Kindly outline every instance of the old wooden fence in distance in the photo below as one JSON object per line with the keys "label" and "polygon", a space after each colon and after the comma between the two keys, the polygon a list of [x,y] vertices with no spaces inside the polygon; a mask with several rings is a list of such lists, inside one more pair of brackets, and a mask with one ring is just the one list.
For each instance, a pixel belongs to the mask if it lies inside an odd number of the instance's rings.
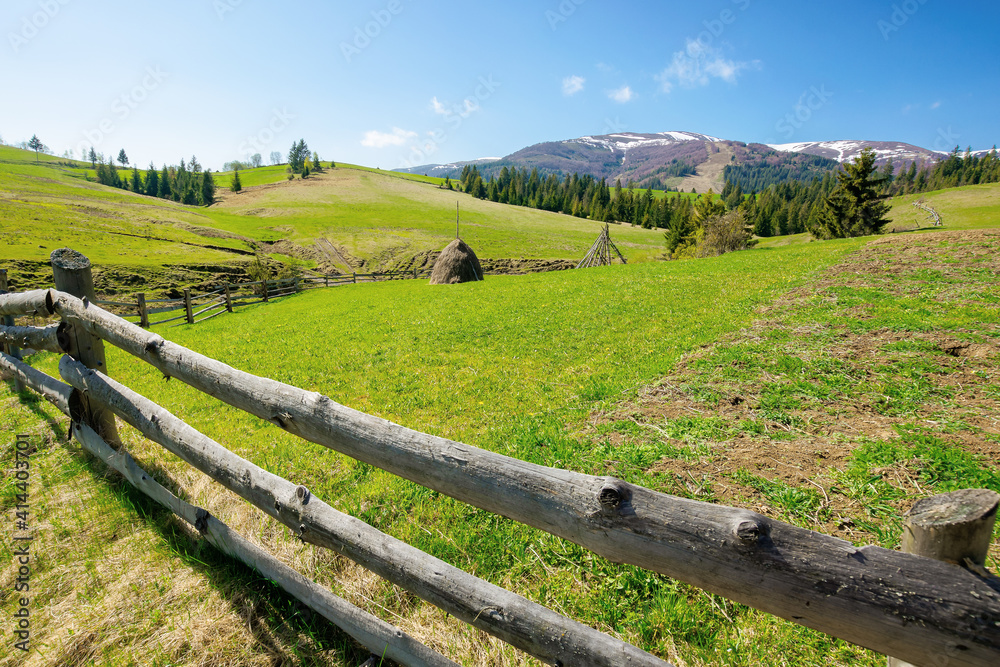
{"label": "old wooden fence in distance", "polygon": [[330,275],[308,275],[299,277],[239,283],[227,283],[205,292],[193,293],[190,288],[183,288],[181,297],[148,299],[145,293],[139,293],[131,301],[93,298],[93,303],[108,307],[121,316],[138,318],[127,320],[144,328],[173,322],[194,324],[211,319],[226,312],[233,312],[235,307],[270,302],[292,294],[313,289],[368,282],[428,278],[431,273],[431,268],[415,269],[403,271]]}
{"label": "old wooden fence in distance", "polygon": [[[0,316],[60,316],[61,324],[47,327],[0,327],[0,341],[65,354],[59,366],[62,381],[43,375],[9,355],[0,356],[0,367],[71,415],[77,440],[190,522],[222,549],[277,575],[275,580],[312,607],[319,593],[273,559],[260,566],[250,547],[207,514],[153,487],[120,447],[110,414],[118,417],[293,530],[304,541],[336,551],[468,623],[552,665],[664,665],[660,659],[470,575],[331,508],[305,487],[273,475],[236,456],[148,399],[115,382],[102,366],[103,354],[84,355],[107,342],[153,365],[161,372],[295,434],[475,506],[568,539],[610,559],[659,572],[751,606],[917,665],[984,666],[1000,664],[1000,581],[983,569],[985,551],[969,542],[958,565],[923,556],[850,543],[743,510],[670,496],[614,479],[536,465],[405,428],[338,404],[320,394],[246,373],[165,340],[94,305],[86,293],[71,293],[57,275],[56,289],[0,296]],[[407,664],[448,664],[446,660],[359,610],[338,614],[350,606],[326,593],[318,610],[370,648]],[[998,496],[988,490],[965,502],[963,522],[977,521],[976,535],[991,534]],[[85,258],[53,254],[54,263],[87,264]]]}

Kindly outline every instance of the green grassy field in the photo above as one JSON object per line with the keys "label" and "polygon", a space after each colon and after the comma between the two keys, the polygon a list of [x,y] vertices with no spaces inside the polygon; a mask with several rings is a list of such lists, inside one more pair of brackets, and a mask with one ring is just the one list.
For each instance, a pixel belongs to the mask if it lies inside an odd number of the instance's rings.
{"label": "green grassy field", "polygon": [[[67,245],[84,253],[99,267],[114,267],[116,273],[156,275],[175,273],[174,267],[230,267],[246,262],[246,257],[226,250],[249,252],[266,242],[290,242],[273,256],[284,261],[288,256],[316,265],[326,259],[314,245],[318,238],[329,240],[361,270],[386,270],[426,262],[429,254],[440,250],[454,237],[456,202],[461,205],[462,235],[483,259],[582,259],[600,231],[598,223],[553,213],[492,203],[439,188],[443,180],[348,165],[287,182],[283,166],[265,167],[240,173],[245,189],[237,195],[228,190],[231,174],[217,174],[219,202],[209,208],[188,206],[97,185],[86,163],[70,166],[47,155],[36,165],[33,153],[0,146],[0,262],[13,263],[13,284],[45,284],[44,264],[53,249]],[[662,253],[662,233],[619,225],[614,232],[616,242],[631,262],[650,261]],[[100,284],[106,292],[143,291],[142,278]],[[145,291],[161,289],[162,283],[155,279]],[[206,276],[186,276],[190,282],[205,282]]]}
{"label": "green grassy field", "polygon": [[[361,285],[306,293],[266,307],[256,307],[197,326],[164,330],[171,339],[245,370],[320,391],[345,404],[409,426],[544,464],[607,475],[609,455],[581,444],[590,413],[636,395],[637,388],[674,368],[681,355],[751,322],[755,308],[861,245],[863,241],[846,241],[780,251],[745,252],[697,262],[644,264],[519,277],[496,277],[481,283],[440,290],[416,281]],[[274,427],[204,397],[113,350],[108,363],[115,377],[158,401],[228,447],[268,469],[306,485],[327,502],[456,565],[662,655],[685,655],[699,665],[697,643],[667,641],[678,625],[693,623],[719,601],[660,576],[607,562],[571,544],[455,502],[324,449],[296,440]],[[521,658],[508,648],[484,648],[486,659],[476,658],[477,633],[459,628],[435,611],[379,582],[358,591],[355,571],[337,559],[295,556],[310,574],[360,604],[428,637],[427,641],[471,664],[521,664]],[[284,552],[294,548],[283,535],[203,485],[175,459],[132,437],[129,443],[138,459],[167,479],[177,480],[194,501]],[[786,643],[800,640],[801,631],[767,619],[762,626]],[[657,452],[621,452],[624,464],[657,460]],[[50,356],[34,362],[51,371],[57,359]],[[677,493],[651,477],[652,486]]]}
{"label": "green grassy field", "polygon": [[[1000,400],[994,353],[1000,346],[995,235],[965,238],[932,232],[760,248],[706,260],[643,264],[514,277],[444,288],[413,280],[315,290],[192,326],[157,328],[163,336],[241,369],[324,393],[339,402],[411,427],[538,463],[620,478],[671,494],[745,507],[860,543],[897,544],[901,514],[914,497],[971,485],[1000,489],[1000,431],[989,420]],[[65,419],[45,404],[0,385],[0,425],[6,433],[36,433],[33,481],[39,559],[35,568],[37,653],[27,665],[360,664],[366,655],[249,570],[221,556],[66,441]],[[326,502],[468,571],[682,665],[881,665],[885,658],[638,568],[615,565],[563,540],[482,512],[307,442],[213,400],[112,349],[110,373],[256,464],[309,488]],[[128,449],[154,476],[320,582],[466,665],[532,665],[524,657],[338,558],[302,544],[171,456],[123,429]],[[347,167],[304,182],[299,200],[262,188],[251,203],[236,195],[208,213],[216,226],[254,238],[331,233],[351,226],[350,210],[398,231],[415,212],[448,211],[435,186]],[[945,217],[946,229],[1000,226],[992,214],[993,185],[924,195]],[[499,231],[505,213],[468,197],[472,227],[487,247],[521,247]],[[448,222],[412,228],[410,247],[448,233]],[[381,227],[358,225],[352,246],[360,254]],[[559,228],[555,243],[593,242],[585,232]],[[30,363],[55,374],[56,356],[37,355]],[[4,579],[0,599],[5,617],[16,604]],[[9,511],[15,502],[7,476],[0,499]],[[10,562],[10,540],[3,539],[0,557]],[[988,566],[996,568],[1000,544],[995,542]],[[4,439],[0,456],[10,461],[11,445]],[[53,199],[74,183],[58,181]]]}

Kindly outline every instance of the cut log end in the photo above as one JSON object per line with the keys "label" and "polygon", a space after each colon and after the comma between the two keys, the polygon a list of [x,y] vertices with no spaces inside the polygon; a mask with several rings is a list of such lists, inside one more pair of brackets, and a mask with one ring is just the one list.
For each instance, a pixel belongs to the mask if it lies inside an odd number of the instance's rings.
{"label": "cut log end", "polygon": [[69,248],[63,248],[55,250],[51,253],[50,258],[52,265],[60,269],[71,271],[78,271],[91,268],[91,262],[87,257],[80,253]]}
{"label": "cut log end", "polygon": [[966,489],[921,500],[914,504],[907,516],[902,538],[902,551],[956,564],[963,564],[967,560],[979,566],[984,566],[993,532],[993,527],[1000,504],[1000,495],[992,491],[983,489]]}
{"label": "cut log end", "polygon": [[926,529],[965,523],[972,521],[983,521],[995,516],[1000,505],[1000,494],[986,489],[965,489],[950,493],[920,500],[913,505],[908,514],[912,523]]}

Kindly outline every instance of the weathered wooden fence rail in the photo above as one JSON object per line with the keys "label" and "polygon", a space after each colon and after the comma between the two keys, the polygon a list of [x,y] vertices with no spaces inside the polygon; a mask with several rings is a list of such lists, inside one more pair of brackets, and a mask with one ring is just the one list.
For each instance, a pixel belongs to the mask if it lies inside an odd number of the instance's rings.
{"label": "weathered wooden fence rail", "polygon": [[913,206],[923,210],[930,214],[934,226],[939,227],[943,225],[942,217],[936,210],[923,202],[923,200],[920,200],[913,203]]}
{"label": "weathered wooden fence rail", "polygon": [[[74,296],[53,290],[0,296],[0,315],[59,315],[65,328],[78,328],[150,363],[162,372],[293,433],[463,501],[571,540],[607,558],[657,571],[743,603],[917,665],[939,664],[981,666],[1000,664],[1000,581],[979,567],[965,567],[871,546],[856,548],[848,542],[779,522],[749,511],[673,497],[618,480],[540,466],[415,431],[347,408],[319,394],[243,372],[163,339]],[[297,532],[303,540],[338,551],[427,600],[551,664],[663,664],[651,656],[562,617],[441,562],[330,508],[303,488],[246,463],[151,402],[98,372],[64,358],[60,375],[75,388],[66,401],[75,421],[87,418],[75,406],[86,399],[110,411]],[[19,361],[4,358],[20,379],[31,380]],[[38,333],[40,339],[61,352],[60,339]],[[30,385],[53,396],[53,387],[29,381]],[[25,333],[0,329],[0,340]]]}

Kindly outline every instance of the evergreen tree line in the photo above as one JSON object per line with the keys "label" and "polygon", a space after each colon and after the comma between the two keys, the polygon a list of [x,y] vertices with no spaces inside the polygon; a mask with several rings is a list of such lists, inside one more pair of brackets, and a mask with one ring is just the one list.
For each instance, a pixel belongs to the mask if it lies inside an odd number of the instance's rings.
{"label": "evergreen tree line", "polygon": [[[756,235],[764,237],[801,233],[807,231],[815,233],[823,228],[822,221],[826,207],[825,202],[837,185],[837,174],[842,173],[842,168],[835,172],[828,172],[821,178],[814,178],[811,182],[790,181],[771,185],[761,192],[750,195],[746,209],[749,221]],[[897,174],[891,162],[883,165],[873,176],[878,194],[888,197],[932,191],[959,186],[1000,182],[1000,160],[995,149],[982,157],[972,156],[970,149],[961,155],[957,147],[948,157],[934,164],[919,166],[914,162]],[[741,187],[727,181],[727,189]]]}
{"label": "evergreen tree line", "polygon": [[793,160],[780,163],[771,163],[766,158],[753,162],[746,162],[742,164],[730,164],[725,167],[723,173],[724,180],[738,184],[744,192],[759,193],[774,185],[790,181],[807,182],[839,168],[839,162],[825,157],[800,154]]}
{"label": "evergreen tree line", "polygon": [[982,157],[972,155],[971,148],[967,148],[964,154],[960,154],[960,149],[957,145],[946,159],[930,164],[923,163],[919,168],[915,162],[911,163],[908,169],[901,169],[897,175],[891,163],[884,166],[880,172],[886,183],[885,192],[892,196],[938,190],[953,187],[1000,182],[1000,159],[995,148]]}
{"label": "evergreen tree line", "polygon": [[[91,158],[98,182],[104,185],[132,191],[139,194],[171,200],[190,205],[209,205],[215,202],[216,185],[210,169],[203,170],[194,156],[188,164],[182,159],[179,166],[164,166],[159,172],[151,162],[145,173],[134,165],[130,173],[123,164],[120,170],[112,160],[98,159],[91,149]],[[123,157],[124,151],[118,156]]]}
{"label": "evergreen tree line", "polygon": [[461,191],[481,199],[561,213],[604,222],[621,222],[651,228],[667,228],[675,216],[685,217],[693,214],[691,199],[678,193],[658,199],[654,197],[652,187],[638,193],[623,187],[619,179],[613,190],[604,181],[589,175],[572,174],[561,178],[553,173],[543,178],[537,169],[511,169],[504,167],[498,175],[485,181],[475,165],[468,165],[463,168],[457,185],[447,178],[444,187]]}

